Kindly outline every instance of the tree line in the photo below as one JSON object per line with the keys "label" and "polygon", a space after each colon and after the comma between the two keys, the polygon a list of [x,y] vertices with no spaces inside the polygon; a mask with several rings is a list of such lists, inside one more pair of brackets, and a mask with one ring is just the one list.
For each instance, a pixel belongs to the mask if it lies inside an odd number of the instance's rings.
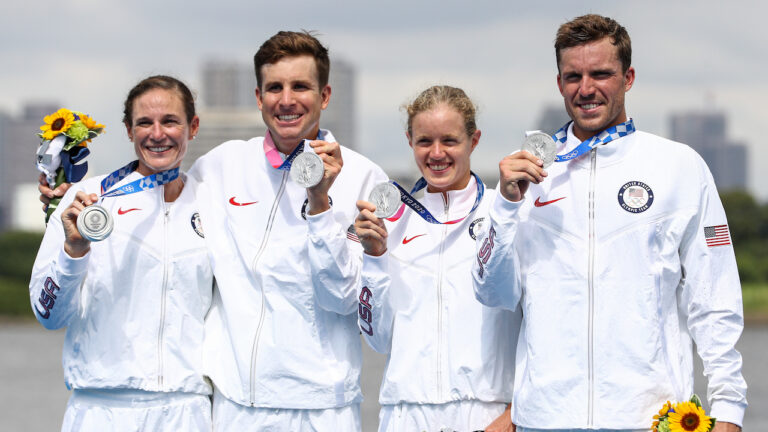
{"label": "tree line", "polygon": [[[760,204],[749,193],[742,191],[730,191],[720,194],[728,219],[728,223],[735,251],[740,276],[743,284],[762,285],[768,290],[768,203]],[[0,234],[0,310],[0,315],[31,315],[28,290],[29,279],[33,263],[42,238],[42,233],[8,231]]]}

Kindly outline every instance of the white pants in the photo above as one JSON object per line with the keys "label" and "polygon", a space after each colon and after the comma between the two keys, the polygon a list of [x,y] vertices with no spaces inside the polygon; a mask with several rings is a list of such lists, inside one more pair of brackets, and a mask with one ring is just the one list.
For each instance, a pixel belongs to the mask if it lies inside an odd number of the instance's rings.
{"label": "white pants", "polygon": [[454,431],[463,432],[482,431],[499,416],[505,411],[507,404],[499,402],[486,402],[475,400],[465,400],[441,404],[419,404],[403,403],[395,405],[382,405],[379,417],[379,432],[399,432],[422,431],[433,432]]}
{"label": "white pants", "polygon": [[176,392],[172,393],[156,392],[148,392],[131,389],[75,389],[70,397],[64,417],[62,428],[62,432],[79,432],[98,431],[129,432],[182,431],[205,432],[212,431],[210,396],[191,393]]}
{"label": "white pants", "polygon": [[325,432],[329,431],[348,432],[360,431],[361,427],[359,403],[355,403],[344,407],[323,409],[292,409],[249,407],[238,404],[228,399],[218,392],[214,390],[213,407],[213,430],[217,432],[243,432],[247,431],[270,432]]}

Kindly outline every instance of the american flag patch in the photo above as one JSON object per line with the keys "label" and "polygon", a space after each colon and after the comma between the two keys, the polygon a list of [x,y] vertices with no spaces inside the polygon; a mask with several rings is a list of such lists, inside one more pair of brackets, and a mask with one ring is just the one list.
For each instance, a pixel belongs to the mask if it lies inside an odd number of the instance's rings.
{"label": "american flag patch", "polygon": [[731,244],[730,236],[729,231],[727,225],[720,225],[716,226],[712,226],[706,227],[704,229],[705,238],[708,246],[710,247],[727,245]]}
{"label": "american flag patch", "polygon": [[629,197],[634,198],[643,198],[643,189],[638,187],[632,187],[630,188],[629,189]]}
{"label": "american flag patch", "polygon": [[358,236],[357,235],[353,224],[351,224],[348,228],[347,232],[346,234],[348,239],[359,243],[360,241]]}

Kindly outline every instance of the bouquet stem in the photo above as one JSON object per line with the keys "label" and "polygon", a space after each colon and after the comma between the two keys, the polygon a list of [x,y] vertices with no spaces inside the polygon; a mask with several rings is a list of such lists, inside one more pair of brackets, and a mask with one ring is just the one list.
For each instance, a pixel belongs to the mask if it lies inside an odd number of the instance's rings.
{"label": "bouquet stem", "polygon": [[[47,224],[52,214],[56,209],[58,205],[61,200],[61,197],[54,197],[50,202],[47,208],[46,212],[45,223]],[[53,188],[54,189],[62,184],[66,182],[66,179],[64,171],[62,168],[57,168],[56,175],[55,184]]]}

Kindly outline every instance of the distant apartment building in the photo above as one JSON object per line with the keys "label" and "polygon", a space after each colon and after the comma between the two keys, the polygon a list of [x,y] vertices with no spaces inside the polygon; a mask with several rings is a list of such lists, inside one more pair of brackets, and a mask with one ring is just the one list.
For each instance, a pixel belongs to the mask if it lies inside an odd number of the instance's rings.
{"label": "distant apartment building", "polygon": [[[29,102],[23,106],[21,114],[16,116],[0,112],[0,163],[0,231],[18,227],[21,221],[19,221],[18,194],[25,184],[36,184],[38,176],[38,172],[35,166],[35,153],[40,143],[40,138],[35,135],[40,131],[39,127],[43,124],[43,118],[59,109],[60,105],[49,102]],[[41,211],[38,218],[43,219],[43,215]],[[34,201],[36,206],[40,206],[39,202]]]}
{"label": "distant apartment building", "polygon": [[748,170],[747,165],[748,150],[745,144],[731,141],[727,136],[727,119],[724,113],[714,112],[688,111],[674,114],[669,117],[670,133],[671,139],[687,144],[700,154],[709,167],[719,190],[747,189]]}

